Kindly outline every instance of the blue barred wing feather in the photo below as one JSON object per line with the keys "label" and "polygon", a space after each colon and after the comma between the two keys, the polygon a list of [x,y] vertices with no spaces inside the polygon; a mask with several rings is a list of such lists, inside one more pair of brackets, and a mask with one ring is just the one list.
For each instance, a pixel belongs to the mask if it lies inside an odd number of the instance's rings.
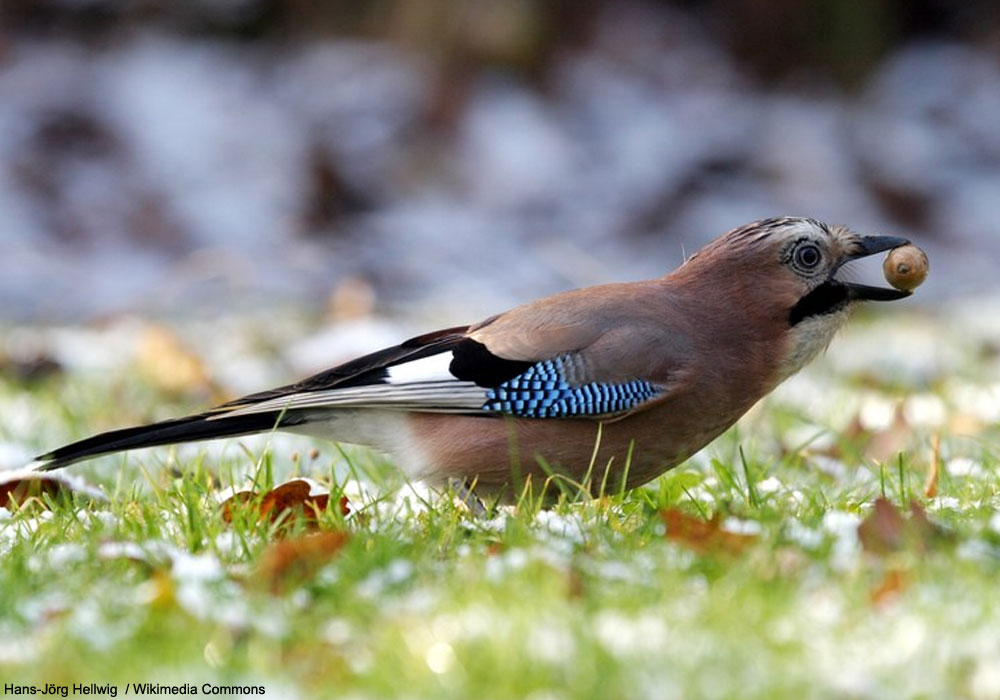
{"label": "blue barred wing feather", "polygon": [[524,417],[539,418],[585,417],[611,415],[630,411],[656,396],[658,390],[649,382],[638,378],[620,383],[598,382],[588,382],[575,385],[566,380],[565,358],[560,357],[537,363],[528,368],[525,372],[486,391],[487,400],[482,410]]}

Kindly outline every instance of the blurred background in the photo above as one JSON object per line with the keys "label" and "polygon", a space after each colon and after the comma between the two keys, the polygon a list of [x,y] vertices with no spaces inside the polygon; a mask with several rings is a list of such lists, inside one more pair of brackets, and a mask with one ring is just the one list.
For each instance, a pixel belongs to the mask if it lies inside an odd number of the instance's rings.
{"label": "blurred background", "polygon": [[10,322],[87,321],[124,313],[195,317],[285,305],[349,315],[371,313],[447,323],[467,322],[541,294],[586,284],[661,275],[709,239],[748,220],[783,214],[809,215],[863,231],[906,234],[930,253],[933,270],[919,301],[996,292],[1000,257],[1000,5],[990,0],[873,0],[653,2],[597,0],[347,0],[0,0],[0,319]]}

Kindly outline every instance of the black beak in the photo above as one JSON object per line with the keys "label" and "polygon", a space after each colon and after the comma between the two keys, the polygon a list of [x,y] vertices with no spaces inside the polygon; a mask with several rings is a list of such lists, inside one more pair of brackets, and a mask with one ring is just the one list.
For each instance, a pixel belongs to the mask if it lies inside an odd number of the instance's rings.
{"label": "black beak", "polygon": [[910,241],[902,237],[878,235],[879,236],[858,236],[853,249],[846,257],[845,261],[861,258],[887,251],[910,244]]}
{"label": "black beak", "polygon": [[902,299],[910,296],[912,292],[853,283],[845,283],[841,283],[848,289],[848,296],[851,300],[868,301],[893,301]]}
{"label": "black beak", "polygon": [[[909,244],[908,240],[902,237],[878,235],[879,236],[859,236],[852,251],[846,255],[842,263],[888,251]],[[892,301],[902,299],[910,296],[911,292],[847,282],[841,282],[847,289],[849,299],[861,301]]]}

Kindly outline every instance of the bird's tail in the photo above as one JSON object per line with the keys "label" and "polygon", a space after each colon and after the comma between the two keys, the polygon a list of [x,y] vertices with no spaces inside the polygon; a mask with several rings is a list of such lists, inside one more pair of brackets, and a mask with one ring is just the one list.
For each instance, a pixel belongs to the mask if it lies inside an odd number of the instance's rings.
{"label": "bird's tail", "polygon": [[45,471],[57,469],[89,458],[127,450],[186,442],[244,435],[263,432],[297,423],[295,416],[274,412],[228,416],[213,414],[199,414],[146,425],[110,431],[63,446],[36,458],[28,467],[34,470]]}

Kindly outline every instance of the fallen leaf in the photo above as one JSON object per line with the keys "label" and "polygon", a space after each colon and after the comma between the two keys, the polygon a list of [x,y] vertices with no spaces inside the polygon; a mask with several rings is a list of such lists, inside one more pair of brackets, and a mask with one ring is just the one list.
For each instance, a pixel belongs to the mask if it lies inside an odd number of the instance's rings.
{"label": "fallen leaf", "polygon": [[948,423],[948,433],[955,437],[977,437],[987,430],[989,424],[977,416],[966,413],[959,412],[952,415]]}
{"label": "fallen leaf", "polygon": [[38,350],[24,354],[10,355],[0,347],[0,375],[7,375],[21,382],[33,382],[45,380],[63,371],[61,363],[47,352]]}
{"label": "fallen leaf", "polygon": [[57,472],[41,472],[23,469],[0,472],[0,507],[23,507],[29,504],[35,504],[47,508],[43,497],[46,493],[51,496],[78,494],[95,500],[106,501],[107,499],[101,491],[75,476]]}
{"label": "fallen leaf", "polygon": [[757,540],[756,535],[731,532],[721,528],[718,514],[708,521],[693,517],[679,509],[671,508],[660,512],[667,529],[666,538],[699,553],[714,551],[722,551],[732,554],[739,554],[749,545]]}
{"label": "fallen leaf", "polygon": [[882,556],[907,548],[921,552],[926,550],[932,545],[948,538],[947,533],[928,519],[924,510],[918,503],[911,501],[909,508],[909,519],[905,518],[894,505],[884,498],[878,498],[875,502],[873,511],[858,527],[858,536],[863,548],[870,553]]}
{"label": "fallen leaf", "polygon": [[569,568],[567,572],[567,594],[569,598],[579,599],[583,597],[586,588],[583,573],[579,567],[575,565]]}
{"label": "fallen leaf", "polygon": [[176,583],[167,569],[158,568],[153,571],[149,579],[137,588],[136,599],[140,602],[155,608],[168,609],[172,607],[176,600]]}
{"label": "fallen leaf", "polygon": [[[233,494],[221,503],[223,519],[231,523],[233,516],[233,508],[235,504],[256,504],[258,516],[263,520],[276,521],[290,511],[296,511],[305,519],[314,523],[318,520],[319,514],[327,509],[329,498],[329,491],[319,484],[308,479],[294,479],[276,487],[262,496],[250,491],[241,491]],[[342,496],[339,502],[340,511],[344,515],[350,514],[351,509],[347,498]]]}
{"label": "fallen leaf", "polygon": [[179,395],[198,392],[207,393],[212,391],[213,386],[203,362],[200,357],[184,345],[178,337],[168,329],[159,325],[149,325],[144,331],[140,339],[136,357],[139,369],[149,381],[162,391],[172,394]]}
{"label": "fallen leaf", "polygon": [[818,449],[810,447],[807,453],[822,455],[842,460],[846,457],[854,455],[855,451],[861,456],[874,461],[885,462],[908,446],[912,437],[912,429],[907,421],[902,402],[893,407],[892,421],[885,427],[875,428],[866,427],[859,410],[840,434],[841,439],[833,442],[827,447]]}
{"label": "fallen leaf", "polygon": [[887,554],[902,547],[906,523],[899,511],[887,500],[883,498],[877,498],[872,512],[858,527],[858,536],[864,550],[877,554]]}
{"label": "fallen leaf", "polygon": [[298,582],[309,579],[341,549],[349,539],[349,533],[342,531],[332,531],[311,534],[296,538],[278,541],[270,545],[262,552],[257,570],[259,580],[265,583],[272,592],[280,592],[289,582]]}
{"label": "fallen leaf", "polygon": [[937,495],[940,470],[941,448],[941,443],[940,434],[935,434],[932,439],[932,456],[924,486],[924,496],[928,498],[933,498]]}
{"label": "fallen leaf", "polygon": [[376,297],[374,288],[369,280],[358,276],[352,276],[344,279],[337,283],[330,295],[328,305],[331,318],[339,321],[369,317],[374,309]]}
{"label": "fallen leaf", "polygon": [[909,445],[913,432],[906,418],[902,403],[895,407],[892,423],[885,429],[873,432],[864,447],[864,454],[867,458],[879,462],[885,462],[895,455],[902,451]]}
{"label": "fallen leaf", "polygon": [[900,569],[896,568],[892,568],[887,573],[879,585],[875,587],[870,596],[872,605],[880,606],[884,605],[896,599],[904,591],[910,586],[910,578],[908,574]]}
{"label": "fallen leaf", "polygon": [[910,506],[910,519],[909,523],[911,533],[918,538],[919,543],[923,546],[946,540],[951,539],[951,534],[933,522],[928,518],[924,509],[915,501],[911,501]]}
{"label": "fallen leaf", "polygon": [[284,512],[296,509],[301,510],[304,516],[311,519],[315,519],[319,512],[326,509],[329,499],[329,493],[313,493],[311,485],[304,480],[292,480],[276,487],[266,494],[260,502],[260,512],[262,517],[269,518],[273,521],[280,517]]}

